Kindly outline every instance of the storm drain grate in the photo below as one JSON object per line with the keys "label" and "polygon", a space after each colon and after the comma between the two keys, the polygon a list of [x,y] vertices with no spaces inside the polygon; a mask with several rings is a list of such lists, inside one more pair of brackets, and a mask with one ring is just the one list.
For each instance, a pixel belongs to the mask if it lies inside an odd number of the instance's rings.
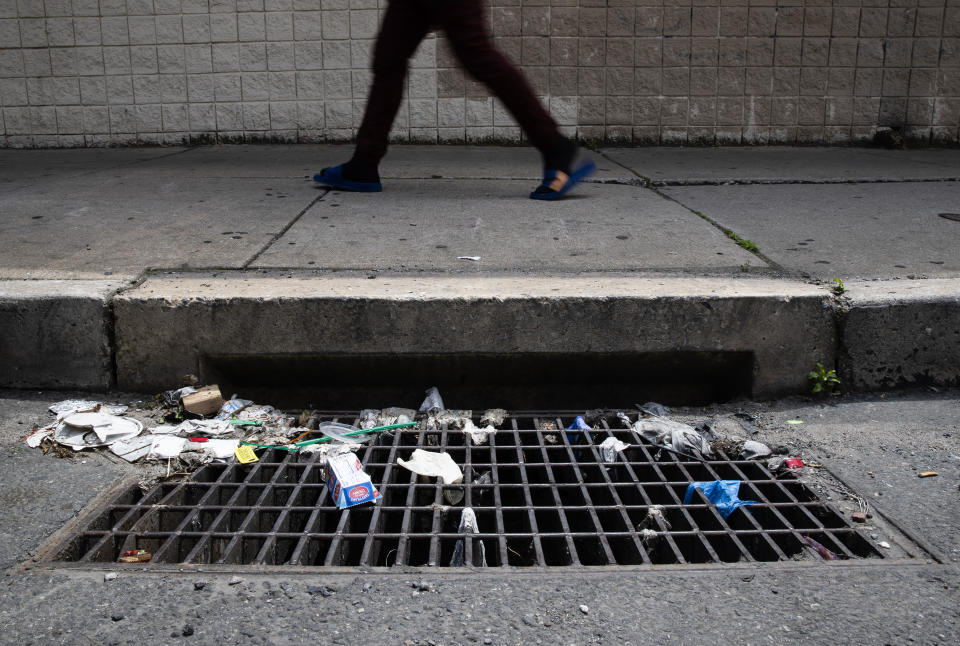
{"label": "storm drain grate", "polygon": [[[449,566],[457,546],[463,507],[474,509],[479,533],[462,542],[465,563],[491,566],[595,566],[777,561],[793,560],[806,549],[808,536],[845,559],[883,558],[879,550],[799,480],[776,478],[761,462],[730,460],[723,454],[710,461],[696,461],[652,447],[630,430],[563,431],[573,416],[515,416],[484,445],[472,446],[461,430],[394,432],[356,451],[365,469],[382,493],[381,501],[342,511],[334,506],[324,483],[322,462],[314,456],[265,449],[256,464],[206,464],[185,481],[160,483],[145,493],[133,486],[108,504],[58,552],[56,560],[85,563],[114,562],[126,550],[143,549],[152,554],[152,563],[324,566]],[[397,464],[397,457],[408,459],[414,448],[448,452],[464,471],[464,483],[449,486],[416,475]],[[740,479],[740,499],[756,501],[725,518],[697,490],[691,504],[682,504],[689,482]],[[598,444],[610,436],[632,445],[604,464]]]}

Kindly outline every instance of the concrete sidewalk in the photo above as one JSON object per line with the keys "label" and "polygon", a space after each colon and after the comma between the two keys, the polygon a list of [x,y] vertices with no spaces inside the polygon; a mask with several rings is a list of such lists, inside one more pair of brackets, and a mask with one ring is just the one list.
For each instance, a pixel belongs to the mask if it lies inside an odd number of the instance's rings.
{"label": "concrete sidewalk", "polygon": [[[887,150],[854,148],[606,149],[593,154],[600,172],[563,202],[542,203],[526,199],[540,172],[533,149],[481,147],[393,147],[381,168],[386,190],[380,194],[348,194],[315,187],[312,172],[347,158],[350,148],[333,146],[237,146],[233,147],[0,151],[0,352],[7,364],[0,386],[152,389],[167,385],[184,373],[209,371],[209,357],[375,354],[746,353],[752,357],[750,395],[763,396],[803,390],[812,364],[836,365],[849,388],[878,388],[919,383],[960,384],[960,150]],[[831,292],[834,277],[844,281],[842,298]]]}

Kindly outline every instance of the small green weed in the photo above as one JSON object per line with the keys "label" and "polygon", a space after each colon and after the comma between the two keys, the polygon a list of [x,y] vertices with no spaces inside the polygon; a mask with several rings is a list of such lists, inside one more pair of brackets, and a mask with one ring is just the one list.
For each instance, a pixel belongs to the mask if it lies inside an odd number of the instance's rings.
{"label": "small green weed", "polygon": [[754,253],[759,253],[759,248],[755,243],[747,239],[741,237],[730,229],[723,229],[724,233],[739,246],[748,251]]}
{"label": "small green weed", "polygon": [[811,392],[814,394],[828,394],[832,393],[835,387],[841,383],[834,369],[827,370],[822,364],[818,362],[815,369],[808,373],[808,379],[811,384]]}
{"label": "small green weed", "polygon": [[834,295],[839,296],[843,295],[845,293],[846,289],[843,282],[840,278],[833,278],[834,285],[831,289]]}

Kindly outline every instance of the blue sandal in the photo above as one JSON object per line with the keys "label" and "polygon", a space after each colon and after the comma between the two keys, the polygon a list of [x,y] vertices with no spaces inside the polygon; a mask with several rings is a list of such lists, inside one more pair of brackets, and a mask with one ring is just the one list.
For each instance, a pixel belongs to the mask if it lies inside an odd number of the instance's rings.
{"label": "blue sandal", "polygon": [[342,177],[342,165],[323,169],[320,173],[314,175],[313,180],[322,185],[341,190],[356,192],[382,192],[382,185],[379,181],[373,182],[365,182],[349,180]]}
{"label": "blue sandal", "polygon": [[547,200],[557,200],[571,190],[576,184],[585,179],[596,170],[596,165],[592,160],[588,160],[569,175],[559,170],[545,170],[543,182],[530,195],[530,199]]}

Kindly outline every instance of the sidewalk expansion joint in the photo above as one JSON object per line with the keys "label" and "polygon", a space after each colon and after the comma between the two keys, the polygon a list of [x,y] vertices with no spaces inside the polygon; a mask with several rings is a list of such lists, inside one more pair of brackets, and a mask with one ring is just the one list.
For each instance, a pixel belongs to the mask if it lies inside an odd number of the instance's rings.
{"label": "sidewalk expansion joint", "polygon": [[309,210],[326,196],[330,191],[330,189],[322,189],[322,193],[316,197],[276,234],[260,249],[251,256],[240,268],[247,269],[264,253],[290,230]]}
{"label": "sidewalk expansion joint", "polygon": [[651,188],[715,186],[757,186],[802,185],[840,185],[863,184],[899,184],[922,183],[950,183],[960,181],[960,177],[954,178],[914,178],[892,179],[877,178],[873,179],[829,179],[811,180],[789,179],[735,179],[713,180],[648,180]]}
{"label": "sidewalk expansion joint", "polygon": [[611,162],[612,163],[617,165],[638,177],[641,182],[641,186],[645,188],[651,188],[652,184],[650,178],[639,173],[633,169],[618,161],[613,159],[601,151],[596,151],[598,155]]}
{"label": "sidewalk expansion joint", "polygon": [[739,246],[757,257],[775,270],[782,272],[786,271],[780,264],[769,258],[759,250],[756,244],[749,240],[742,237],[731,229],[724,227],[705,214],[688,206],[674,197],[664,193],[656,188],[650,187],[652,191],[663,198],[675,203],[685,209],[689,211],[715,227]]}

